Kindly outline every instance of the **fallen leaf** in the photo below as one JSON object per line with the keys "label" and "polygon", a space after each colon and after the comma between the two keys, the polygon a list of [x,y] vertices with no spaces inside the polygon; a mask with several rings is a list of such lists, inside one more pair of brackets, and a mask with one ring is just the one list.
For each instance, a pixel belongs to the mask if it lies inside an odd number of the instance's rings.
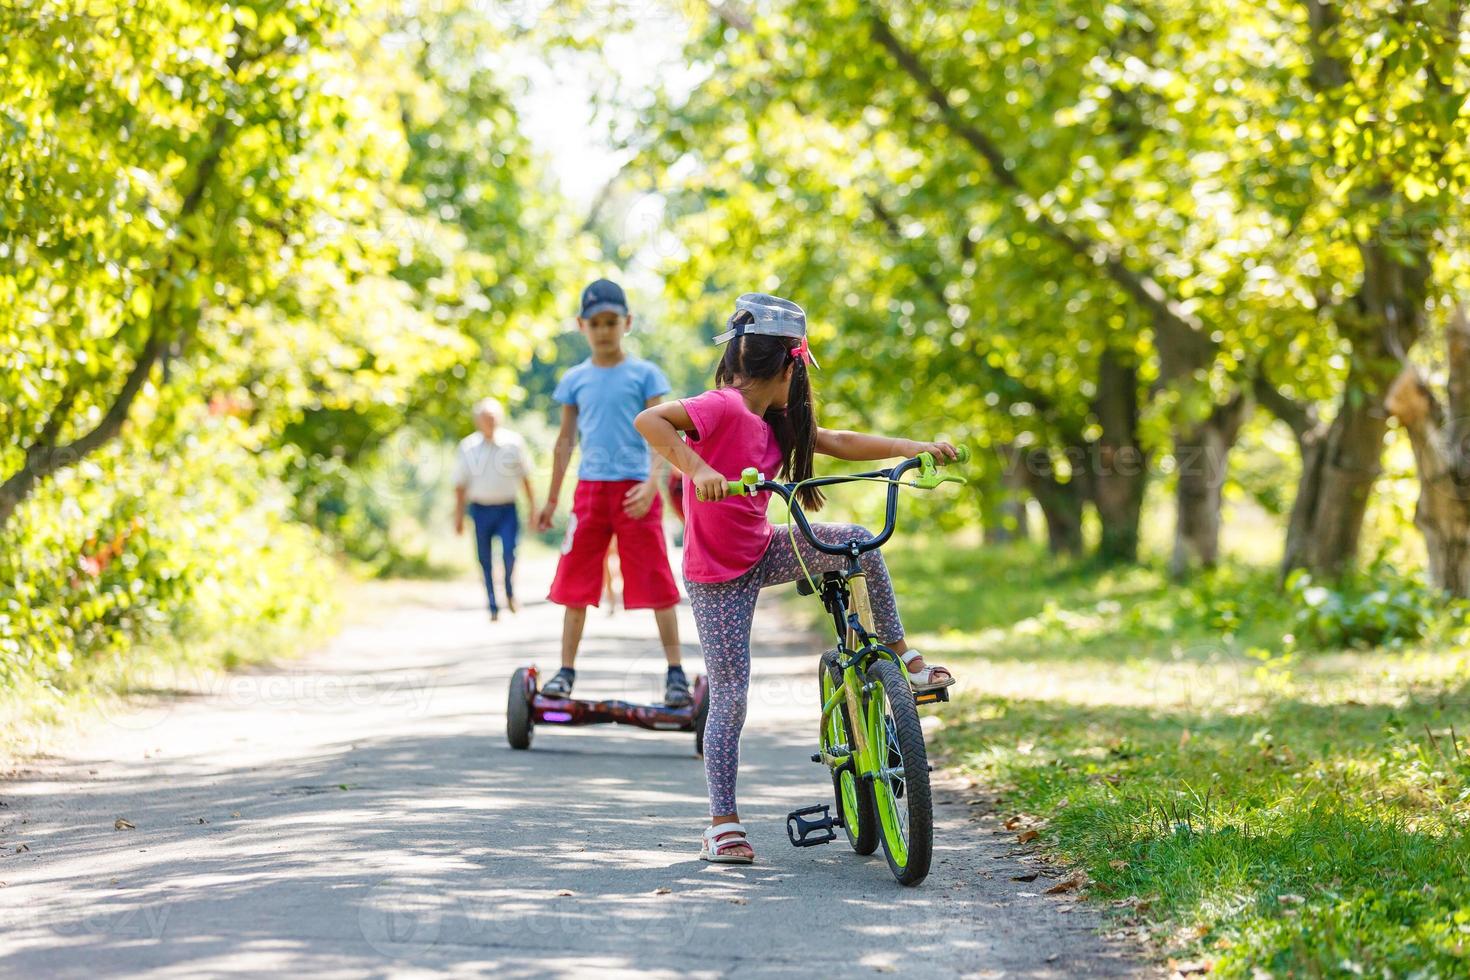
{"label": "fallen leaf", "polygon": [[232,818],[240,818],[241,815],[239,811],[234,811],[230,814]]}
{"label": "fallen leaf", "polygon": [[1087,883],[1087,878],[1085,873],[1078,871],[1044,890],[1045,894],[1058,894],[1074,890]]}
{"label": "fallen leaf", "polygon": [[1068,798],[1063,798],[1054,805],[1056,809],[1062,809],[1068,807],[1070,802]]}
{"label": "fallen leaf", "polygon": [[1017,815],[1009,818],[1004,822],[1005,829],[1010,830],[1015,829],[1022,821],[1022,817]]}
{"label": "fallen leaf", "polygon": [[1212,962],[1207,960],[1198,960],[1182,961],[1170,959],[1168,965],[1170,969],[1181,975],[1199,974],[1208,973],[1212,967]]}
{"label": "fallen leaf", "polygon": [[135,829],[135,825],[131,822],[124,818],[120,817],[116,819],[114,824],[115,830],[128,830]]}
{"label": "fallen leaf", "polygon": [[197,823],[202,825],[208,822],[205,818],[199,817]]}
{"label": "fallen leaf", "polygon": [[730,899],[730,904],[743,905],[748,905],[748,900],[740,897]]}
{"label": "fallen leaf", "polygon": [[1019,834],[1017,838],[1018,843],[1024,844],[1036,840],[1039,836],[1039,832],[1034,829],[1029,829]]}
{"label": "fallen leaf", "polygon": [[1035,880],[1038,876],[1037,871],[1024,874],[1016,875],[1012,876],[1011,880],[1016,881],[1028,882]]}
{"label": "fallen leaf", "polygon": [[19,853],[26,852],[30,851],[28,844],[21,844],[15,848],[15,853]]}
{"label": "fallen leaf", "polygon": [[1124,870],[1129,866],[1127,860],[1116,859],[1109,862],[1109,866],[1115,870]]}
{"label": "fallen leaf", "polygon": [[672,889],[666,886],[660,886],[653,890],[652,894],[657,895],[664,895],[671,894]]}
{"label": "fallen leaf", "polygon": [[554,894],[558,897],[573,897],[575,893],[569,889],[560,889]]}

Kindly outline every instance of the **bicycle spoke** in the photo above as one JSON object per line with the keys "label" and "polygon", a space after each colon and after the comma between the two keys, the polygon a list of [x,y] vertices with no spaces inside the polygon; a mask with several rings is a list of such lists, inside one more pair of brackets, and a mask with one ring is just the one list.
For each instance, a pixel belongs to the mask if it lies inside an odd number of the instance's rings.
{"label": "bicycle spoke", "polygon": [[890,774],[885,781],[894,807],[900,833],[905,843],[909,841],[909,814],[906,798],[906,778],[902,775],[892,775],[892,769],[902,770],[903,762],[899,746],[900,745],[891,711],[887,709],[887,696],[885,690],[884,734],[885,738],[884,755],[887,760]]}

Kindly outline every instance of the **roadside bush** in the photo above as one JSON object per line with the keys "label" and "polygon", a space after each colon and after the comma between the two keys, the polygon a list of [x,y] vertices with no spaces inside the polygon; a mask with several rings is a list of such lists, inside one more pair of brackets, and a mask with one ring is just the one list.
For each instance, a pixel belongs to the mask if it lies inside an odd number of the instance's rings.
{"label": "roadside bush", "polygon": [[1316,582],[1306,571],[1298,570],[1287,579],[1286,591],[1293,604],[1293,625],[1297,636],[1323,648],[1395,646],[1424,639],[1439,629],[1453,629],[1463,627],[1470,605],[1450,600],[1419,576],[1406,575],[1383,562],[1377,562],[1364,571],[1331,585]]}
{"label": "roadside bush", "polygon": [[140,445],[142,438],[118,440],[39,488],[0,534],[0,690],[77,688],[105,678],[124,676],[147,643],[149,657],[203,660],[221,665],[256,658],[333,620],[334,569],[315,533],[292,520],[292,502],[281,480],[280,458],[248,451],[237,419],[205,416],[189,431],[158,444]]}

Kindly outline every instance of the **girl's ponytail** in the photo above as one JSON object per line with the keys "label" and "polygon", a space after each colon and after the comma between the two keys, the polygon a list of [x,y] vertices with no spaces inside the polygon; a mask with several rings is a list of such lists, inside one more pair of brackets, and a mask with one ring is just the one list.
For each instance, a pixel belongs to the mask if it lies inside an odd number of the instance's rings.
{"label": "girl's ponytail", "polygon": [[[794,368],[786,408],[768,408],[763,417],[775,434],[782,458],[779,476],[789,481],[799,482],[812,477],[817,431],[815,405],[807,364],[796,352],[800,342],[792,338],[753,334],[743,334],[733,338],[726,347],[715,372],[716,385],[722,387],[735,385],[738,380],[757,381],[778,376],[790,365]],[[798,494],[798,501],[808,510],[820,509],[824,501],[824,495],[816,487],[803,487]],[[748,311],[739,311],[731,321],[731,327],[753,319]]]}
{"label": "girl's ponytail", "polygon": [[[817,433],[815,405],[807,363],[796,357],[786,410],[767,411],[767,421],[776,427],[770,416],[774,414],[782,415],[790,432],[790,442],[780,441],[778,428],[778,439],[783,455],[783,471],[788,479],[799,482],[812,477]],[[802,487],[798,493],[799,502],[808,510],[821,509],[825,496],[815,487]]]}

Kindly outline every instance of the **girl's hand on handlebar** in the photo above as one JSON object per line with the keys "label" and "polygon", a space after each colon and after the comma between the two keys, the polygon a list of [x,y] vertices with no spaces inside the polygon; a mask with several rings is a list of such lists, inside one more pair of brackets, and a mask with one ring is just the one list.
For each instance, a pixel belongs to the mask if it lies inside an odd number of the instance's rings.
{"label": "girl's hand on handlebar", "polygon": [[708,465],[700,468],[691,478],[696,490],[696,498],[701,501],[708,502],[719,501],[729,495],[728,480]]}
{"label": "girl's hand on handlebar", "polygon": [[942,464],[957,460],[958,452],[955,446],[945,440],[925,443],[919,443],[917,448],[913,455],[917,456],[921,452],[930,452],[934,457],[936,462]]}

